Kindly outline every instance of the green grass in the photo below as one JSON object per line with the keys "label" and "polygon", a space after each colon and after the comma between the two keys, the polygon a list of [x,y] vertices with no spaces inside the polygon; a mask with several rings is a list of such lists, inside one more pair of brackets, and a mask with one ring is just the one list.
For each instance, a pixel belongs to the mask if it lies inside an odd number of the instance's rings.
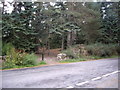
{"label": "green grass", "polygon": [[47,63],[44,61],[42,61],[38,64],[41,65],[45,65]]}
{"label": "green grass", "polygon": [[4,69],[8,69],[21,68],[30,67],[42,65],[46,65],[46,62],[45,61],[41,61],[39,64],[35,65],[31,65],[19,66],[14,66],[11,68],[3,68],[5,67],[1,68],[0,69],[6,70]]}
{"label": "green grass", "polygon": [[114,55],[112,56],[106,58],[118,58],[118,56],[116,55]]}
{"label": "green grass", "polygon": [[75,62],[86,61],[86,59],[80,58],[82,59],[78,58],[80,59],[69,59],[62,61],[59,62],[62,63],[66,63]]}
{"label": "green grass", "polygon": [[[98,59],[111,58],[117,58],[119,56],[114,56],[106,57],[92,56],[86,56],[88,57],[83,57],[76,59],[69,59],[61,61],[59,62],[62,63],[68,63],[77,62],[91,60]],[[18,66],[14,66],[11,68],[0,68],[1,69],[6,70],[4,69],[8,69],[21,68],[30,67],[42,65],[46,65],[46,62],[44,61],[40,61],[42,62],[38,62],[40,63],[36,65],[32,65]]]}
{"label": "green grass", "polygon": [[61,61],[59,62],[62,63],[68,63],[77,62],[90,60],[100,59],[109,58],[117,58],[119,56],[115,56],[105,57],[93,56],[85,56],[87,57],[83,57],[76,59],[69,59]]}

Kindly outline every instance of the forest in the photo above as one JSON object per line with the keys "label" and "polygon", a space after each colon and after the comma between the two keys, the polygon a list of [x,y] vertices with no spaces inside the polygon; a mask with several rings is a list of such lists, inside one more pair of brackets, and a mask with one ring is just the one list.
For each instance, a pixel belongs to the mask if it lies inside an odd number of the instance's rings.
{"label": "forest", "polygon": [[[1,29],[2,37],[1,35],[2,43],[2,51],[1,55],[3,60],[2,61],[2,65],[3,69],[5,68],[24,67],[45,64],[47,64],[46,60],[46,56],[48,61],[54,57],[58,62],[57,58],[57,54],[61,53],[66,54],[67,58],[68,57],[66,62],[72,61],[76,61],[90,59],[103,58],[113,56],[117,56],[119,52],[118,50],[120,41],[118,37],[119,32],[120,28],[119,24],[120,14],[120,2],[65,2],[67,1],[59,2],[18,2],[12,1],[14,2],[0,2],[2,19],[1,18],[0,22],[2,26]],[[10,5],[12,8],[11,12],[10,10]]]}

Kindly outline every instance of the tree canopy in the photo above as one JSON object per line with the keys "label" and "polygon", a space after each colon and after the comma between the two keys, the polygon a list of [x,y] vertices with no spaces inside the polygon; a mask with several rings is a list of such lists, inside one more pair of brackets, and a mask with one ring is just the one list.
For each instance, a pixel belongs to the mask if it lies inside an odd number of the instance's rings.
{"label": "tree canopy", "polygon": [[36,52],[40,48],[45,47],[50,49],[51,48],[60,48],[64,49],[72,45],[77,44],[88,44],[97,42],[106,43],[117,43],[119,42],[118,37],[119,30],[118,23],[119,19],[118,15],[119,7],[119,3],[117,2],[56,2],[51,4],[51,2],[24,2],[20,1],[22,2],[11,2],[13,3],[7,2],[12,5],[13,9],[12,12],[8,12],[5,8],[7,6],[5,2],[2,2],[3,7],[2,8],[2,22],[1,21],[0,23],[2,23],[2,30],[3,43],[12,43],[17,49],[21,49],[25,51],[26,52]]}

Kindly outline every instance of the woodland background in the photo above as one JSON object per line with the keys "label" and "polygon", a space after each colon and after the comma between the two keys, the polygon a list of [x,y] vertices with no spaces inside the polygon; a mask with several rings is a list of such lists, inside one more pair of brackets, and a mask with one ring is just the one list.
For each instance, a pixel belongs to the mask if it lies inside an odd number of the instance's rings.
{"label": "woodland background", "polygon": [[[108,56],[117,55],[119,46],[119,40],[118,36],[120,28],[119,24],[120,8],[119,2],[54,2],[56,3],[50,2],[16,2],[12,1],[14,2],[1,2],[2,7],[1,8],[2,15],[2,19],[0,22],[2,26],[1,30],[2,34],[2,51],[1,55],[6,57],[4,61],[3,62],[3,68],[10,68],[18,66],[26,66],[35,65],[37,64],[35,60],[39,57],[41,57],[43,61],[46,54],[45,52],[48,51],[48,56],[49,58],[51,52],[49,52],[52,49],[58,49],[59,47],[59,52],[63,52],[67,54],[69,57],[76,58],[81,58],[82,55],[79,54],[79,56],[74,55],[74,51],[71,50],[82,44],[87,52],[89,56],[96,56],[103,57]],[[13,6],[13,11],[9,12],[8,4],[9,5]],[[44,64],[46,63],[44,62],[39,62]],[[40,55],[42,56],[37,56]]]}

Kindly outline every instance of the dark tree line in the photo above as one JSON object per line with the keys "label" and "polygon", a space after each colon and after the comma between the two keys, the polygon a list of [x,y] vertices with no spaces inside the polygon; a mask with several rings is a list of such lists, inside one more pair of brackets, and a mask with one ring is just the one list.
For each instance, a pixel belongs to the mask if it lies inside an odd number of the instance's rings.
{"label": "dark tree line", "polygon": [[8,13],[5,8],[7,5],[3,2],[1,2],[3,6],[2,9],[2,37],[3,44],[10,43],[11,43],[18,49],[23,50],[26,52],[39,52],[39,49],[43,48],[42,49],[43,55],[46,47],[49,51],[49,49],[54,48],[62,48],[62,50],[76,44],[86,44],[95,43],[99,42],[108,44],[109,43],[119,43],[118,37],[119,29],[120,29],[118,24],[119,20],[118,13],[120,9],[119,8],[119,3],[117,2],[84,2],[86,3],[80,2],[58,2],[54,3],[54,5],[49,2],[14,2],[10,3],[13,7],[12,13]]}

